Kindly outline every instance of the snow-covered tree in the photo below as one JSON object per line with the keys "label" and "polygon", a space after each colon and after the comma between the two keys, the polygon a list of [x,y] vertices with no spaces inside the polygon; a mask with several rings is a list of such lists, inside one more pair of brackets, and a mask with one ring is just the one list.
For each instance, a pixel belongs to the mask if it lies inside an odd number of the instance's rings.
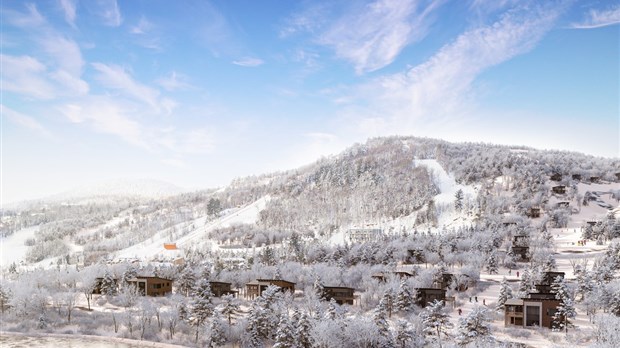
{"label": "snow-covered tree", "polygon": [[412,293],[407,282],[403,279],[400,284],[398,292],[396,297],[395,306],[398,311],[405,312],[409,312],[415,307],[413,294]]}
{"label": "snow-covered tree", "polygon": [[569,326],[574,328],[571,319],[575,317],[576,313],[573,300],[568,290],[568,288],[563,277],[558,276],[553,282],[551,286],[551,291],[560,302],[553,317],[553,326],[555,330],[567,332]]}
{"label": "snow-covered tree", "polygon": [[315,277],[313,285],[313,290],[319,300],[325,300],[325,292],[323,284],[322,286],[322,281],[318,273]]}
{"label": "snow-covered tree", "polygon": [[460,189],[455,193],[455,197],[454,206],[456,211],[459,212],[463,209],[463,206],[464,194],[462,189]]}
{"label": "snow-covered tree", "polygon": [[100,288],[102,293],[109,296],[113,296],[116,295],[117,291],[117,284],[116,280],[109,271],[106,270],[100,284]]}
{"label": "snow-covered tree", "polygon": [[10,301],[10,292],[0,282],[0,307],[1,313],[3,313],[4,315],[5,307]]}
{"label": "snow-covered tree", "polygon": [[449,319],[449,315],[444,312],[444,306],[443,301],[434,300],[433,302],[428,305],[420,315],[424,327],[423,331],[426,335],[434,338],[437,342],[440,348],[442,347],[441,335],[448,336],[448,330],[452,328],[452,325]]}
{"label": "snow-covered tree", "polygon": [[213,315],[214,311],[214,306],[212,300],[213,296],[209,281],[203,278],[198,281],[193,291],[193,298],[191,302],[191,315],[190,320],[196,328],[195,339],[197,343],[200,329],[207,319]]}
{"label": "snow-covered tree", "polygon": [[229,325],[233,324],[232,323],[232,318],[239,310],[240,306],[236,298],[231,294],[226,294],[221,297],[222,301],[220,310],[222,314],[226,316]]}
{"label": "snow-covered tree", "polygon": [[386,291],[375,310],[374,309],[373,319],[378,329],[378,332],[381,337],[382,343],[382,347],[393,347],[394,345],[392,340],[392,336],[390,330],[390,326],[388,321],[389,311],[389,303],[392,297],[389,291]]}
{"label": "snow-covered tree", "polygon": [[461,345],[465,345],[475,341],[481,341],[487,339],[490,334],[490,323],[491,319],[489,316],[489,312],[487,308],[482,306],[475,306],[471,312],[465,317],[460,319],[458,324],[456,341]]}
{"label": "snow-covered tree", "polygon": [[226,343],[226,339],[223,327],[222,319],[216,311],[213,317],[209,326],[209,337],[207,343],[207,348],[221,347]]}
{"label": "snow-covered tree", "polygon": [[496,308],[497,311],[503,310],[506,300],[513,298],[512,289],[504,276],[501,282],[500,287],[499,294],[497,303]]}
{"label": "snow-covered tree", "polygon": [[296,309],[294,313],[293,318],[299,317],[294,323],[295,327],[295,335],[297,343],[300,348],[312,348],[311,331],[312,327],[309,319],[307,314],[304,312],[298,313],[300,312]]}
{"label": "snow-covered tree", "polygon": [[272,348],[294,348],[296,344],[295,334],[294,329],[288,316],[286,315],[281,316],[281,317],[277,327],[276,334],[275,342]]}
{"label": "snow-covered tree", "polygon": [[498,272],[498,262],[497,255],[493,252],[491,252],[488,256],[486,265],[486,269],[489,274],[497,274]]}
{"label": "snow-covered tree", "polygon": [[185,296],[189,296],[189,295],[194,288],[196,284],[196,276],[193,269],[187,265],[181,272],[178,277],[175,283],[179,292]]}
{"label": "snow-covered tree", "polygon": [[395,342],[397,347],[403,348],[407,347],[408,343],[414,341],[414,333],[413,329],[409,323],[405,320],[399,319],[397,322],[395,336]]}

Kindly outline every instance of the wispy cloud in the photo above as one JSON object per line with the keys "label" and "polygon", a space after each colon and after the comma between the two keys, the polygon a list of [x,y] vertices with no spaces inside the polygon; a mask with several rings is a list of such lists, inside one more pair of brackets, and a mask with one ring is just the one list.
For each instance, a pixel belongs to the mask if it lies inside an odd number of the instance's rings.
{"label": "wispy cloud", "polygon": [[316,33],[321,28],[323,28],[327,21],[329,9],[326,3],[321,4],[317,3],[314,3],[302,11],[295,13],[290,17],[286,19],[285,23],[279,33],[280,38],[285,38],[300,33]]}
{"label": "wispy cloud", "polygon": [[25,13],[8,9],[3,9],[2,13],[7,22],[12,25],[22,28],[31,29],[37,27],[46,23],[45,19],[39,12],[35,4],[31,3],[27,3],[25,6],[28,11]]}
{"label": "wispy cloud", "polygon": [[55,88],[46,77],[47,69],[40,61],[35,58],[28,56],[13,56],[0,54],[0,60],[3,66],[2,73],[3,90],[13,92],[37,99],[52,99],[56,94]]}
{"label": "wispy cloud", "polygon": [[103,96],[92,96],[87,98],[83,98],[80,102],[65,104],[59,108],[60,112],[72,123],[84,123],[89,125],[97,132],[118,136],[128,143],[147,149],[151,148],[148,143],[147,134],[144,127],[138,122],[132,119],[127,115],[131,113],[132,109],[111,98]]}
{"label": "wispy cloud", "polygon": [[431,14],[442,1],[432,1],[426,6],[421,6],[419,1],[378,0],[349,13],[338,20],[325,32],[317,40],[322,44],[333,48],[337,56],[352,63],[357,73],[359,74],[380,69],[392,63],[404,47],[425,37],[431,22]]}
{"label": "wispy cloud", "polygon": [[158,84],[168,91],[174,91],[176,90],[189,88],[192,86],[188,82],[188,78],[186,75],[180,74],[175,71],[171,71],[170,75],[157,79],[156,82]]}
{"label": "wispy cloud", "polygon": [[145,34],[151,30],[153,26],[153,24],[149,21],[143,16],[142,16],[139,21],[137,25],[131,27],[130,29],[130,33],[140,35]]}
{"label": "wispy cloud", "polygon": [[134,99],[145,103],[153,108],[157,112],[164,111],[170,114],[176,103],[168,98],[161,98],[159,91],[136,81],[124,68],[117,65],[108,65],[96,62],[91,65],[100,73],[95,77],[101,84],[110,89],[117,90]]}
{"label": "wispy cloud", "polygon": [[603,27],[616,24],[620,24],[620,3],[606,9],[592,9],[587,13],[586,17],[582,22],[578,23],[573,23],[570,27],[577,29],[590,29]]}
{"label": "wispy cloud", "polygon": [[99,14],[103,20],[104,24],[109,26],[116,27],[120,26],[122,23],[122,16],[118,5],[117,0],[97,0],[100,7],[100,12]]}
{"label": "wispy cloud", "polygon": [[48,138],[53,138],[52,133],[47,129],[39,122],[34,118],[18,112],[4,105],[0,104],[0,114],[6,117],[10,121],[15,124],[26,128],[36,132],[39,134]]}
{"label": "wispy cloud", "polygon": [[[563,9],[562,7],[542,6],[526,7],[507,11],[496,23],[472,29],[462,34],[453,42],[446,45],[427,61],[404,72],[376,79],[360,88],[355,100],[366,107],[353,106],[345,113],[347,118],[356,118],[360,125],[360,131],[368,135],[396,133],[400,134],[440,128],[471,116],[472,108],[475,104],[475,80],[485,70],[531,50],[552,27]],[[358,113],[366,114],[360,121]]]}
{"label": "wispy cloud", "polygon": [[71,26],[75,27],[76,14],[77,4],[77,0],[59,0],[60,5],[64,13],[65,17],[65,21],[71,25]]}
{"label": "wispy cloud", "polygon": [[240,59],[232,61],[233,64],[245,67],[256,67],[261,65],[265,62],[261,59],[253,57],[245,57]]}

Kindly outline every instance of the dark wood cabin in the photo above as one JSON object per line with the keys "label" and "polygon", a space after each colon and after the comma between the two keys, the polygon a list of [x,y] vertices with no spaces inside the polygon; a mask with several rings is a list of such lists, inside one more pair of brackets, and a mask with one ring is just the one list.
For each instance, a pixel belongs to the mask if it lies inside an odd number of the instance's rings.
{"label": "dark wood cabin", "polygon": [[246,284],[246,292],[245,296],[250,299],[254,299],[257,297],[262,295],[263,291],[267,289],[271,285],[277,286],[283,291],[288,291],[294,294],[295,288],[295,283],[284,280],[276,279],[257,279],[253,281]]}
{"label": "dark wood cabin", "polygon": [[530,262],[529,247],[525,246],[514,246],[513,244],[512,249],[512,255],[515,256],[516,261],[523,262]]}
{"label": "dark wood cabin", "polygon": [[582,180],[582,175],[580,174],[573,174],[572,177],[573,180],[580,181]]}
{"label": "dark wood cabin", "polygon": [[158,277],[142,276],[138,276],[128,280],[128,284],[136,287],[140,293],[144,296],[164,296],[172,291],[173,280]]}
{"label": "dark wood cabin", "polygon": [[217,297],[220,297],[224,295],[232,295],[236,297],[238,292],[234,290],[231,289],[232,284],[227,282],[211,281],[209,281],[212,293]]}
{"label": "dark wood cabin", "polygon": [[558,173],[554,173],[550,176],[550,180],[553,181],[557,181],[555,182],[561,181],[563,176],[561,175],[563,174]]}
{"label": "dark wood cabin", "polygon": [[600,180],[601,178],[597,176],[594,176],[590,177],[590,182],[593,183],[600,183]]}
{"label": "dark wood cabin", "polygon": [[337,304],[342,305],[346,304],[353,305],[355,300],[354,293],[354,289],[349,287],[335,286],[324,286],[323,289],[324,289],[325,299],[329,301],[333,298]]}
{"label": "dark wood cabin", "polygon": [[531,207],[527,215],[528,217],[533,218],[539,218],[541,214],[541,208],[539,207]]}
{"label": "dark wood cabin", "polygon": [[429,304],[436,300],[445,302],[446,298],[446,290],[442,289],[432,288],[416,288],[416,304],[421,307],[425,307]]}
{"label": "dark wood cabin", "polygon": [[510,299],[505,302],[505,326],[534,327],[543,327],[551,329],[553,326],[553,317],[560,302],[556,299],[553,294],[530,293],[526,298],[518,299]]}
{"label": "dark wood cabin", "polygon": [[552,192],[558,194],[565,194],[566,192],[566,186],[562,185],[552,186]]}

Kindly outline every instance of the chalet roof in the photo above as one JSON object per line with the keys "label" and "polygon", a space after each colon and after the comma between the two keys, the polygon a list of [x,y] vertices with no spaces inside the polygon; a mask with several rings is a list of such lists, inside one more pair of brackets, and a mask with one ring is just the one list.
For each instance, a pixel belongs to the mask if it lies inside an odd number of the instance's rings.
{"label": "chalet roof", "polygon": [[141,276],[139,275],[135,277],[127,280],[130,281],[135,281],[143,279],[150,280],[160,280],[173,281],[172,279],[162,278],[163,277],[149,276]]}
{"label": "chalet roof", "polygon": [[351,290],[355,291],[355,289],[350,287],[340,286],[323,286],[324,289],[344,289]]}
{"label": "chalet roof", "polygon": [[209,281],[210,284],[222,284],[231,285],[233,284],[229,282],[213,281]]}
{"label": "chalet roof", "polygon": [[511,299],[507,299],[505,302],[505,305],[523,305],[523,301],[522,299],[512,298]]}
{"label": "chalet roof", "polygon": [[254,285],[265,284],[271,284],[277,282],[281,282],[286,283],[291,285],[295,285],[296,283],[280,279],[257,279],[247,283],[246,284]]}

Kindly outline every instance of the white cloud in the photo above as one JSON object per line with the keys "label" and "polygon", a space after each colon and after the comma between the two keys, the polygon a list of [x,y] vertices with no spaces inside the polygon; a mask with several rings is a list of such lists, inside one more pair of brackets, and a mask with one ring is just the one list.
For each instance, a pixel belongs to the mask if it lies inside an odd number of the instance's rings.
{"label": "white cloud", "polygon": [[[364,85],[357,91],[356,99],[362,106],[351,106],[345,109],[343,113],[348,125],[353,118],[360,124],[359,131],[365,135],[419,133],[423,131],[435,132],[441,128],[459,126],[458,122],[464,122],[474,116],[476,93],[474,83],[477,77],[485,70],[531,50],[552,27],[562,10],[562,8],[536,7],[507,11],[496,23],[472,29],[462,34],[453,42],[444,46],[435,55],[425,62],[404,72],[383,77]],[[360,121],[359,114],[365,115]]]}
{"label": "white cloud", "polygon": [[75,26],[77,0],[59,0],[61,8],[63,9],[65,15],[65,19],[67,23],[68,23],[72,26]]}
{"label": "white cloud", "polygon": [[121,138],[128,143],[147,149],[151,149],[148,140],[148,134],[142,125],[128,116],[133,110],[127,106],[108,97],[102,96],[93,96],[82,99],[79,103],[67,104],[59,108],[62,114],[70,121],[74,123],[86,123],[98,132],[115,135]]}
{"label": "white cloud", "polygon": [[81,79],[63,70],[59,70],[51,73],[50,74],[51,79],[58,83],[63,90],[65,95],[73,96],[77,96],[86,95],[89,91],[89,87],[88,83]]}
{"label": "white cloud", "polygon": [[103,20],[105,25],[116,27],[120,26],[122,23],[122,16],[118,4],[116,0],[98,0],[100,8],[100,13],[99,13]]}
{"label": "white cloud", "polygon": [[107,88],[114,89],[120,91],[136,100],[146,103],[150,106],[157,112],[163,111],[170,113],[176,104],[171,100],[167,98],[160,98],[159,91],[155,89],[142,84],[134,80],[132,76],[122,67],[115,65],[108,65],[101,63],[92,63],[92,65],[99,73],[96,79]]}
{"label": "white cloud", "polygon": [[155,82],[168,91],[172,91],[181,89],[185,89],[191,87],[191,86],[188,82],[187,76],[182,74],[178,74],[176,71],[172,71],[169,76],[166,76],[159,79]]}
{"label": "white cloud", "polygon": [[29,3],[25,5],[28,11],[27,13],[18,12],[8,9],[3,9],[3,13],[7,16],[5,17],[7,22],[17,27],[31,29],[42,25],[46,23],[45,19],[38,11],[36,5],[32,3]]}
{"label": "white cloud", "polygon": [[85,63],[82,57],[80,48],[76,42],[60,35],[54,32],[51,32],[46,35],[40,37],[37,41],[49,56],[55,60],[57,66],[66,71],[75,77],[79,77],[81,75],[83,67]]}
{"label": "white cloud", "polygon": [[28,56],[13,56],[0,54],[0,60],[2,64],[2,76],[3,90],[6,91],[14,92],[38,99],[50,99],[54,98],[56,94],[56,90],[46,77],[47,70],[45,66],[35,58]]}
{"label": "white cloud", "polygon": [[140,35],[145,34],[152,29],[153,26],[151,22],[147,20],[144,16],[142,16],[139,21],[137,25],[133,26],[130,30],[130,33]]}
{"label": "white cloud", "polygon": [[433,1],[425,7],[421,7],[418,1],[412,0],[405,1],[397,0],[378,0],[363,7],[353,11],[338,20],[325,32],[317,39],[320,43],[334,49],[337,56],[352,63],[359,74],[380,69],[392,63],[404,47],[425,37],[431,22],[430,15],[439,5],[442,1]]}
{"label": "white cloud", "polygon": [[576,23],[572,24],[572,28],[581,29],[590,29],[602,27],[616,24],[620,24],[620,4],[616,4],[616,6],[604,10],[592,9],[589,11],[585,19],[580,23]]}
{"label": "white cloud", "polygon": [[238,60],[236,60],[232,62],[233,64],[245,67],[256,67],[261,65],[264,64],[264,61],[258,58],[252,57],[245,57]]}
{"label": "white cloud", "polygon": [[34,118],[30,116],[25,115],[1,104],[0,105],[0,114],[6,117],[10,121],[15,124],[29,129],[34,131],[46,137],[51,138],[52,134],[39,122]]}

